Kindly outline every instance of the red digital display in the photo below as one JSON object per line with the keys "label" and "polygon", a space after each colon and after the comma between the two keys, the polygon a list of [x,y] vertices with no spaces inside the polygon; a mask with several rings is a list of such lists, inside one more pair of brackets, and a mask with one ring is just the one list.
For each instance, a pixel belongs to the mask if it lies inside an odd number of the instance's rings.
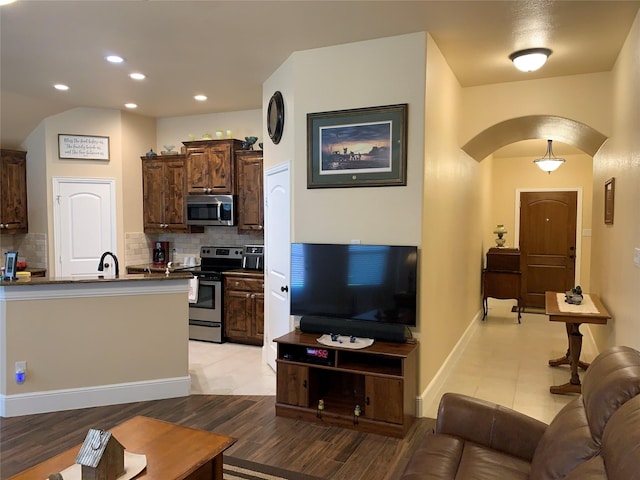
{"label": "red digital display", "polygon": [[329,354],[328,350],[324,349],[316,348],[307,348],[306,351],[308,356],[310,356],[324,359],[328,359],[328,354]]}

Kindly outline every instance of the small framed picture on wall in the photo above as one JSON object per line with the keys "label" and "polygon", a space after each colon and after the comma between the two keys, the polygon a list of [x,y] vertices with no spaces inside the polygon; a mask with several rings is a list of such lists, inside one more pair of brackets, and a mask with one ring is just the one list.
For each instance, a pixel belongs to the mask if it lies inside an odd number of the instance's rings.
{"label": "small framed picture on wall", "polygon": [[614,222],[614,211],[615,189],[615,178],[612,177],[605,182],[604,199],[604,223],[611,226]]}

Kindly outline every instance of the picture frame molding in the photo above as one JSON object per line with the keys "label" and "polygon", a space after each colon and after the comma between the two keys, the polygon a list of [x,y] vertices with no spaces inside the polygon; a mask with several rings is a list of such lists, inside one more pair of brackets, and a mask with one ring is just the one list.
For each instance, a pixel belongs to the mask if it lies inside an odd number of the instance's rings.
{"label": "picture frame molding", "polygon": [[[389,105],[313,113],[307,113],[307,188],[332,188],[386,186],[407,186],[407,132],[408,104]],[[373,149],[364,152],[350,150],[348,147],[350,140],[352,145],[365,145],[359,135],[376,134],[380,135],[381,147],[377,152]],[[339,149],[328,149],[327,140],[333,129],[337,138],[339,133],[352,132],[353,137],[342,137]],[[388,139],[384,137],[388,127]],[[358,168],[358,162],[365,167]],[[387,139],[388,147],[384,144]]]}

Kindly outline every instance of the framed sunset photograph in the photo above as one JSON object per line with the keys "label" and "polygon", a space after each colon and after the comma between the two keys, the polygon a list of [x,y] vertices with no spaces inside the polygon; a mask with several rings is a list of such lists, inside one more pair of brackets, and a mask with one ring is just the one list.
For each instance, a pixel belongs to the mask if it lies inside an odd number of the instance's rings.
{"label": "framed sunset photograph", "polygon": [[307,188],[385,186],[406,186],[406,143],[407,104],[394,105],[307,114],[308,163],[307,180]]}

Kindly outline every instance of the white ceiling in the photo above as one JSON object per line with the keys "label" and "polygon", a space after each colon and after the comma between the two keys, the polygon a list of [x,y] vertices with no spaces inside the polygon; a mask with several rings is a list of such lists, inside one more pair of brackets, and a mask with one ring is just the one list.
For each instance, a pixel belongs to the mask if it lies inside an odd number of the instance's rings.
{"label": "white ceiling", "polygon": [[[522,80],[611,70],[640,5],[640,0],[623,1],[531,0],[505,1],[256,1],[118,0],[98,1],[22,0],[0,8],[1,146],[17,149],[27,136],[45,117],[79,106],[122,109],[125,102],[137,102],[139,114],[155,117],[171,117],[261,108],[262,83],[295,51],[422,31],[430,32],[463,87]],[[542,70],[527,74],[516,71],[507,57],[512,51],[534,47],[550,47],[554,52]],[[126,64],[116,66],[105,63],[103,56],[114,52],[126,58]],[[145,73],[148,79],[137,83],[127,77],[132,70]],[[69,92],[58,92],[51,87],[56,82],[70,85]],[[543,155],[547,144],[543,139],[534,146],[536,154]],[[192,99],[195,93],[205,93],[210,99],[203,104]],[[557,154],[566,154],[562,147],[553,145]]]}

